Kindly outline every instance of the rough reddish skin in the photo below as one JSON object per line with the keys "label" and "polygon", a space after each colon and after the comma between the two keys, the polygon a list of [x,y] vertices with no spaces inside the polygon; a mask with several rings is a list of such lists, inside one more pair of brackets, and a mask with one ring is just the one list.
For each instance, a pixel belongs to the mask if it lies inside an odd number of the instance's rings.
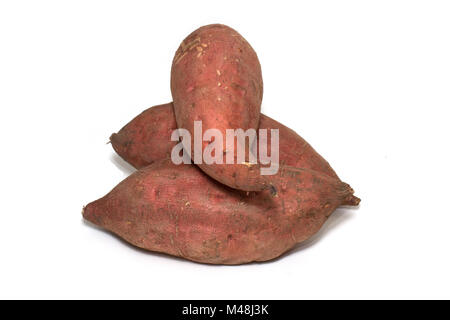
{"label": "rough reddish skin", "polygon": [[[177,127],[173,111],[172,102],[147,109],[123,127],[117,134],[113,134],[110,139],[112,145],[115,151],[126,161],[138,169],[146,166],[156,161],[169,157],[173,148],[178,142],[171,141],[171,134]],[[292,130],[269,117],[261,114],[259,128],[266,129],[270,133],[270,129],[278,129],[280,141],[279,150],[279,159],[281,164],[301,168],[311,169],[325,174],[331,177],[338,178],[335,172],[324,158],[317,153],[306,141]],[[270,134],[268,134],[268,141],[270,141]],[[270,143],[268,145],[270,155]]]}
{"label": "rough reddish skin", "polygon": [[178,142],[171,141],[171,135],[173,131],[177,129],[172,103],[152,107],[146,110],[136,117],[122,128],[119,132],[111,135],[110,141],[114,149],[122,158],[133,166],[138,169],[146,166],[156,161],[170,157],[172,149]]}
{"label": "rough reddish skin", "polygon": [[201,172],[195,165],[175,165],[167,159],[155,163],[133,174],[123,181],[104,197],[87,205],[82,212],[85,219],[118,235],[133,245],[152,251],[161,252],[199,262],[214,264],[240,264],[256,261],[264,261],[276,258],[297,244],[307,239],[317,232],[325,221],[338,206],[352,199],[353,190],[347,184],[314,171],[283,166],[272,181],[279,191],[246,192],[234,190],[218,183]]}
{"label": "rough reddish skin", "polygon": [[[225,137],[225,129],[258,129],[263,90],[263,84],[260,64],[256,53],[245,39],[234,30],[224,25],[215,24],[201,27],[189,35],[181,44],[177,51],[173,60],[171,74],[171,89],[176,120],[179,128],[187,129],[191,134],[191,143],[192,155],[194,147],[194,121],[202,120],[203,132],[209,129],[219,129]],[[216,180],[236,189],[250,191],[262,190],[268,187],[267,179],[260,175],[259,165],[251,166],[241,163],[225,164],[226,145],[223,149],[224,164],[198,164],[203,171]],[[205,141],[202,146],[202,152],[209,143]],[[233,152],[236,158],[236,149],[227,152]]]}

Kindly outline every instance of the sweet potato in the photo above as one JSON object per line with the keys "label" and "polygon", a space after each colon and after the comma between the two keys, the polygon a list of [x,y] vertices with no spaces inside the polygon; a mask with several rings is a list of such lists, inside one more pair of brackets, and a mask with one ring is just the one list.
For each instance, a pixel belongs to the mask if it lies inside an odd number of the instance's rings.
{"label": "sweet potato", "polygon": [[274,259],[293,247],[294,245],[307,239],[317,232],[325,221],[339,205],[354,200],[350,186],[338,180],[312,170],[282,166],[278,174],[271,177],[273,185],[277,186],[277,194],[270,190],[255,192],[245,192],[232,189],[216,182],[192,165],[174,165],[169,159],[156,162],[134,173],[123,181],[104,197],[87,205],[82,212],[85,219],[118,235],[133,245],[152,251],[157,251],[199,262],[214,264],[237,264]]}
{"label": "sweet potato", "polygon": [[159,105],[149,108],[134,118],[117,133],[112,134],[110,138],[111,145],[120,156],[134,167],[138,169],[146,166],[156,161],[170,157],[172,149],[179,142],[171,141],[171,135],[177,128],[172,103]]}
{"label": "sweet potato", "polygon": [[[171,87],[176,121],[179,128],[187,129],[191,135],[191,142],[189,146],[183,143],[193,159],[195,151],[201,156],[210,142],[204,141],[198,150],[194,146],[194,121],[202,121],[203,132],[209,129],[218,129],[225,138],[226,129],[258,129],[263,90],[263,85],[261,69],[257,55],[250,45],[238,32],[224,25],[215,24],[201,27],[189,35],[181,44],[174,57],[171,72]],[[218,151],[223,158],[223,164],[207,164],[203,161],[196,161],[200,168],[211,177],[233,188],[249,191],[263,190],[269,186],[265,177],[260,175],[259,165],[249,166],[246,160],[237,164],[237,149],[241,149],[245,154],[245,146],[236,142],[233,150],[227,149],[225,143],[222,149]],[[234,164],[226,164],[226,153],[234,153]]]}
{"label": "sweet potato", "polygon": [[[149,108],[136,117],[122,128],[118,133],[113,134],[110,138],[111,143],[114,149],[122,158],[133,166],[138,169],[148,165],[156,161],[169,157],[173,148],[178,142],[171,141],[171,134],[177,127],[173,111],[172,104],[168,104],[160,105]],[[280,164],[301,168],[311,169],[325,174],[331,177],[338,178],[335,172],[324,158],[317,153],[303,138],[287,127],[267,116],[261,114],[259,127],[262,129],[267,129],[269,133],[271,129],[278,129],[280,138],[279,151],[279,158]],[[268,144],[268,149],[270,153],[270,144]],[[267,139],[270,140],[270,134]]]}

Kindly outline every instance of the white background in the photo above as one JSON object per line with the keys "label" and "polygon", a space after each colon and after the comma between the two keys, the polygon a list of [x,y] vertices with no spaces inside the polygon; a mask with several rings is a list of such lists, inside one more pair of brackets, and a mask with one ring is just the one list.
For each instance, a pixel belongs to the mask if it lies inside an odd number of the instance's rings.
{"label": "white background", "polygon": [[[1,141],[0,298],[137,298],[160,299],[235,298],[260,299],[343,298],[450,298],[449,125],[450,91],[450,3],[446,1],[190,1],[1,1],[0,8],[0,132]],[[332,165],[342,179],[351,184],[363,201],[359,209],[339,209],[316,237],[275,262],[236,266],[208,266],[135,249],[109,234],[84,223],[81,216],[82,206],[104,195],[132,171],[107,145],[109,135],[147,107],[171,101],[169,82],[171,59],[184,37],[199,26],[217,22],[226,24],[238,30],[255,48],[262,64],[265,88],[263,112],[294,129],[310,142]]]}

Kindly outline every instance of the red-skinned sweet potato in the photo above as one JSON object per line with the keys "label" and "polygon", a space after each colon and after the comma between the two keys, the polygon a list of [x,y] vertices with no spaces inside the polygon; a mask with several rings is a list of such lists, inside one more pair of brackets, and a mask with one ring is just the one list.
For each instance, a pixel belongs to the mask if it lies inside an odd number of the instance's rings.
{"label": "red-skinned sweet potato", "polygon": [[111,145],[118,154],[135,168],[139,169],[148,165],[156,161],[164,159],[171,156],[172,150],[178,142],[171,140],[171,135],[177,128],[172,103],[159,105],[149,108],[134,118],[117,133],[112,134],[110,138]]}
{"label": "red-skinned sweet potato", "polygon": [[216,182],[201,172],[195,165],[174,165],[169,158],[155,163],[134,173],[123,181],[104,197],[87,205],[82,211],[85,219],[118,235],[133,245],[149,250],[161,252],[199,262],[214,264],[237,264],[274,259],[293,247],[294,245],[307,239],[317,232],[325,221],[338,206],[351,200],[353,191],[348,185],[338,180],[312,170],[282,166],[278,174],[271,177],[271,182],[278,191],[268,190],[260,192],[245,192],[234,190]]}
{"label": "red-skinned sweet potato", "polygon": [[[215,24],[201,27],[189,35],[181,44],[174,57],[171,72],[171,87],[176,121],[179,128],[187,129],[191,135],[191,142],[189,147],[183,139],[183,143],[193,159],[195,153],[202,155],[209,142],[204,141],[196,153],[194,141],[194,121],[202,121],[203,132],[209,129],[218,129],[225,138],[226,129],[258,129],[263,91],[263,85],[261,69],[257,55],[250,45],[238,32],[224,25]],[[205,173],[221,183],[240,190],[253,191],[263,190],[269,186],[266,177],[261,175],[259,165],[248,166],[247,161],[240,162],[237,158],[238,148],[245,154],[245,146],[235,142],[234,150],[227,149],[225,143],[219,153],[223,158],[223,164],[209,164],[196,162]],[[234,156],[234,164],[226,163],[226,154],[232,152]]]}
{"label": "red-skinned sweet potato", "polygon": [[[172,103],[160,105],[149,108],[136,117],[127,124],[117,133],[113,134],[110,138],[111,143],[114,149],[122,158],[133,166],[138,169],[148,165],[156,161],[169,157],[173,148],[179,142],[171,141],[171,135],[173,131],[177,129]],[[310,169],[323,173],[331,177],[337,178],[338,176],[325,159],[321,156],[301,137],[292,130],[269,117],[261,114],[259,128],[269,130],[278,128],[280,137],[279,150],[279,158],[280,164],[301,168]],[[268,144],[268,149],[270,154],[270,144]],[[270,140],[270,134],[267,139]]]}

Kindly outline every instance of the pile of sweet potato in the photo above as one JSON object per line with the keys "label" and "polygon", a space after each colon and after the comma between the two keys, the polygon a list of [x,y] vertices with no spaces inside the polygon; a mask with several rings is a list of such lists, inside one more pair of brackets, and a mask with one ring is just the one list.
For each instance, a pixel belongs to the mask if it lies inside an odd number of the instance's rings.
{"label": "pile of sweet potato", "polygon": [[[139,170],[124,180],[104,197],[89,204],[82,210],[85,219],[118,235],[133,245],[152,251],[157,251],[199,262],[215,264],[239,264],[273,259],[315,234],[336,208],[343,205],[357,206],[360,200],[354,196],[350,186],[341,181],[329,164],[303,139],[289,128],[260,113],[263,91],[262,73],[257,55],[248,42],[238,33],[227,26],[217,24],[202,27],[190,34],[180,45],[173,60],[171,74],[171,87],[173,102],[147,109],[110,138],[113,148],[121,157]],[[181,128],[194,132],[194,121],[202,121],[203,132],[212,128],[225,136],[228,129],[256,130],[261,129],[279,129],[279,169],[275,175],[261,175],[261,164],[247,161],[252,151],[239,141],[231,146],[225,144],[214,153],[224,161],[213,163],[174,164],[171,157],[174,147],[181,142],[172,140],[174,131]],[[200,145],[195,144],[193,132],[191,142],[182,138],[183,153],[194,160],[197,151],[202,154],[212,141],[203,141]],[[245,161],[239,163],[236,154],[245,154]],[[270,141],[270,136],[258,135],[259,139]],[[231,165],[226,159],[235,160]]]}

